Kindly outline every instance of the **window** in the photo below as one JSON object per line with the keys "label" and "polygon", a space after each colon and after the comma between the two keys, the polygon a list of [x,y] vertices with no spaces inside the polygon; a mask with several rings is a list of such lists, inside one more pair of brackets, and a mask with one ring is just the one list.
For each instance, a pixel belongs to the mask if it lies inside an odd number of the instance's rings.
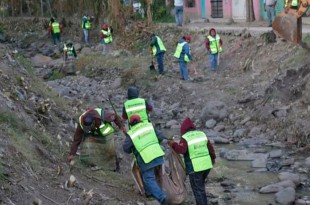
{"label": "window", "polygon": [[186,0],[186,4],[185,2],[186,7],[192,8],[195,7],[196,2],[194,1],[196,0]]}

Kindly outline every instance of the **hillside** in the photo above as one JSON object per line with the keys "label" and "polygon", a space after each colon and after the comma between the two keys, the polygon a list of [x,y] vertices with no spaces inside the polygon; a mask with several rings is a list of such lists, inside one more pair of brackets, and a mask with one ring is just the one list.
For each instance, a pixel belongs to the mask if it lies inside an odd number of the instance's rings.
{"label": "hillside", "polygon": [[[121,151],[123,136],[119,130],[114,138],[122,158],[120,173],[100,169],[94,170],[77,162],[71,167],[66,160],[78,117],[87,107],[104,107],[111,110],[111,106],[108,102],[108,96],[112,95],[117,111],[121,114],[122,104],[126,99],[127,87],[134,85],[139,87],[141,96],[154,101],[155,109],[151,116],[152,122],[168,136],[174,135],[178,139],[180,123],[187,116],[192,117],[199,129],[203,130],[216,145],[218,161],[206,186],[212,204],[250,204],[274,203],[273,195],[257,195],[259,189],[271,182],[276,182],[276,175],[284,171],[296,174],[300,179],[294,197],[305,201],[309,200],[309,185],[310,87],[309,80],[310,72],[308,51],[298,46],[279,40],[269,42],[268,34],[253,36],[248,31],[232,32],[228,30],[220,33],[224,43],[224,52],[221,56],[221,63],[219,71],[215,73],[211,72],[203,43],[207,34],[207,30],[199,29],[186,30],[165,25],[159,25],[145,29],[143,24],[131,25],[133,32],[123,36],[115,35],[113,53],[109,56],[101,56],[101,47],[94,44],[85,48],[81,42],[81,32],[76,22],[72,22],[65,28],[64,39],[74,39],[78,53],[78,58],[76,62],[77,74],[67,76],[62,72],[63,64],[59,48],[51,45],[51,39],[44,34],[49,19],[28,18],[22,21],[18,19],[1,19],[0,26],[3,30],[0,46],[0,86],[0,124],[1,128],[0,155],[0,200],[4,204],[14,204],[19,205],[35,203],[42,204],[83,204],[82,200],[90,200],[89,204],[155,204],[151,199],[140,196],[130,175],[129,166],[132,158]],[[166,73],[162,78],[150,72],[148,68],[152,59],[148,50],[148,38],[145,31],[154,31],[162,38],[167,49],[165,60]],[[194,61],[188,66],[192,80],[185,82],[180,80],[179,68],[173,57],[176,41],[185,34],[190,34],[193,40],[191,44]],[[259,166],[239,164],[239,160],[244,160],[233,155],[230,151],[247,150],[252,154],[262,150],[270,156]],[[262,177],[262,181],[248,182],[237,172],[241,169],[249,178]],[[66,182],[72,174],[77,181],[74,187],[67,187]],[[189,187],[189,197],[183,204],[193,204],[194,200]],[[279,150],[283,155],[272,158],[269,152]],[[223,186],[223,181],[230,183],[231,188]],[[252,198],[245,197],[246,193],[251,193]],[[305,42],[309,42],[309,37],[305,37]],[[233,167],[236,162],[240,166]],[[273,177],[267,178],[271,172]],[[210,120],[215,123],[210,126]],[[164,142],[163,146],[168,149]]]}

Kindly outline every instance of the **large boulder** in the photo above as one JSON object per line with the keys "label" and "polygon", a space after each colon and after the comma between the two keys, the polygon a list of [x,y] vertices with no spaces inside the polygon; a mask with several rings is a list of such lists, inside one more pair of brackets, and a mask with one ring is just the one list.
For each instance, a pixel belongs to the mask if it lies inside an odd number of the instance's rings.
{"label": "large boulder", "polygon": [[43,67],[44,65],[48,65],[52,60],[52,58],[47,56],[45,56],[41,54],[39,54],[35,55],[35,56],[31,58],[32,65],[35,67]]}
{"label": "large boulder", "polygon": [[211,119],[213,119],[218,122],[221,121],[227,117],[228,117],[228,112],[226,106],[223,102],[219,101],[209,101],[205,107],[204,107],[201,115],[200,118],[202,122],[205,122]]}

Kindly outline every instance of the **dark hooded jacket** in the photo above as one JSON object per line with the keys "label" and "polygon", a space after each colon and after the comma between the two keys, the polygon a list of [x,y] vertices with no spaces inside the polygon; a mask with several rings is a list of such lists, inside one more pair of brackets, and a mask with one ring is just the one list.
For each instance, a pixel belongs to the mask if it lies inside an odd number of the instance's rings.
{"label": "dark hooded jacket", "polygon": [[[128,100],[130,100],[134,99],[139,98],[139,92],[138,88],[134,87],[130,87],[128,90],[127,97]],[[146,109],[148,113],[153,111],[153,106],[146,101],[148,100],[145,100]],[[126,111],[125,106],[123,106],[123,110],[122,115],[123,119],[126,120],[128,119],[128,116]]]}
{"label": "dark hooded jacket", "polygon": [[[210,42],[208,38],[206,38],[205,45],[206,48],[209,52],[210,50]],[[211,35],[211,31],[214,30],[215,32],[215,36],[216,34],[216,30],[213,28],[212,27],[209,31],[209,35]],[[223,44],[221,37],[219,42],[220,44],[221,47]]]}
{"label": "dark hooded jacket", "polygon": [[[187,174],[189,174],[194,173],[193,166],[189,156],[187,141],[185,139],[181,137],[179,144],[175,142],[170,146],[179,154],[183,154],[184,156],[186,170]],[[181,130],[181,136],[182,136],[187,132],[196,130],[196,128],[195,126],[190,118],[187,118],[182,122],[180,132]],[[207,145],[209,152],[213,165],[215,162],[216,156],[214,148],[211,142],[210,143],[209,139]]]}

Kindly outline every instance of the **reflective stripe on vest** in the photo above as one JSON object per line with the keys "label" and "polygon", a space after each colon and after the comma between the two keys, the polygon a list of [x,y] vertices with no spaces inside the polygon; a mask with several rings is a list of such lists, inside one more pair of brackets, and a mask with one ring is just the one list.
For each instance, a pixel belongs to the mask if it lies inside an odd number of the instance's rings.
{"label": "reflective stripe on vest", "polygon": [[104,43],[111,43],[112,41],[112,36],[110,28],[108,28],[108,31],[102,30],[101,31],[103,34],[107,36],[108,37],[106,37],[102,40],[104,40]]}
{"label": "reflective stripe on vest", "polygon": [[[178,58],[179,60],[180,58],[180,57],[183,52],[183,48],[186,43],[187,45],[187,42],[185,41],[181,43],[178,43],[176,50],[174,54],[174,57]],[[184,53],[184,59],[182,59],[186,62],[190,62],[190,60],[187,54]]]}
{"label": "reflective stripe on vest", "polygon": [[54,33],[60,33],[60,26],[58,22],[56,22],[52,23],[53,34]]}
{"label": "reflective stripe on vest", "polygon": [[67,52],[67,55],[71,56],[75,55],[73,53],[73,46],[69,48],[65,45],[67,44],[64,44],[64,49],[63,50]]}
{"label": "reflective stripe on vest", "polygon": [[182,138],[186,140],[188,145],[188,152],[195,172],[203,171],[209,169],[213,167],[211,157],[210,157],[207,145],[208,141],[207,137],[205,133],[200,131],[189,131],[182,136]]}
{"label": "reflective stripe on vest", "polygon": [[294,7],[298,6],[298,0],[292,0],[291,5],[292,6],[296,6]]}
{"label": "reflective stripe on vest", "polygon": [[[99,126],[99,130],[97,129],[93,130],[92,133],[93,134],[99,136],[97,135],[102,136],[107,136],[112,133],[114,132],[114,128],[112,127],[110,123],[105,123],[104,124],[103,119],[101,119],[101,125]],[[96,108],[95,110],[98,114],[100,116],[104,116],[103,110],[99,108]],[[79,118],[79,123],[82,129],[83,129],[82,118],[82,116],[86,114],[87,112],[87,111],[83,113]]]}
{"label": "reflective stripe on vest", "polygon": [[210,44],[210,48],[211,54],[217,54],[218,52],[222,52],[222,48],[220,46],[220,37],[217,33],[215,37],[215,38],[210,35],[208,37]]}
{"label": "reflective stripe on vest", "polygon": [[144,99],[140,98],[134,98],[136,99],[127,100],[124,105],[125,106],[125,110],[127,114],[128,119],[128,121],[133,114],[138,114],[143,122],[147,122],[148,120],[148,116],[146,108],[146,103]]}
{"label": "reflective stripe on vest", "polygon": [[[158,46],[160,51],[166,51],[166,49],[161,39],[157,36],[154,37],[156,37]],[[152,50],[154,57],[157,53],[157,46],[155,45],[152,46]]]}
{"label": "reflective stripe on vest", "polygon": [[136,149],[139,153],[144,162],[144,163],[148,163],[157,158],[164,155],[164,153],[160,146],[154,129],[151,123],[147,122],[143,122],[137,124],[130,129],[127,133],[130,137]]}
{"label": "reflective stripe on vest", "polygon": [[84,23],[82,19],[82,28],[84,29],[90,29],[91,27],[91,22],[90,22],[88,17],[86,16],[84,16],[83,19],[87,19],[87,21],[85,23],[85,28],[84,27]]}

